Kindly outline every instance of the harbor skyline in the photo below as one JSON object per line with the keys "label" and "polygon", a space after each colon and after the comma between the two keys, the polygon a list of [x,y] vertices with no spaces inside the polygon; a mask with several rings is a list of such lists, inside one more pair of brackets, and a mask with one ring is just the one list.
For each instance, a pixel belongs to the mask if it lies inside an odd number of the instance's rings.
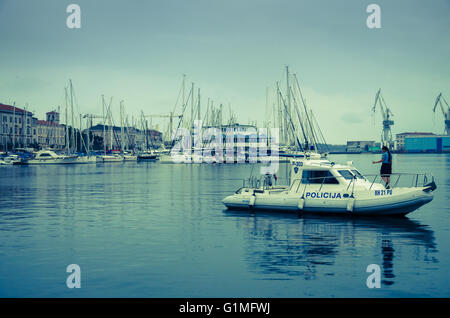
{"label": "harbor skyline", "polygon": [[114,96],[113,112],[119,113],[119,100],[124,100],[127,112],[138,117],[141,110],[154,114],[163,113],[175,106],[182,75],[187,73],[188,87],[192,80],[202,91],[202,99],[205,104],[208,97],[227,108],[229,104],[241,123],[258,120],[258,126],[263,126],[266,98],[266,88],[270,87],[273,103],[276,80],[283,86],[284,65],[298,74],[308,106],[313,109],[329,144],[342,144],[358,135],[360,140],[379,140],[381,116],[370,112],[377,89],[382,88],[386,101],[394,115],[393,134],[411,131],[443,132],[442,114],[433,115],[432,109],[436,96],[442,91],[445,96],[450,94],[450,70],[445,58],[450,52],[450,45],[440,40],[440,34],[449,28],[450,21],[446,14],[450,6],[447,1],[436,1],[431,7],[419,2],[398,2],[378,1],[382,16],[382,29],[370,29],[366,27],[367,4],[357,1],[324,4],[259,1],[212,3],[201,1],[168,1],[163,3],[134,1],[100,1],[92,2],[80,0],[82,29],[68,29],[65,24],[67,3],[58,1],[27,2],[23,1],[0,1],[0,36],[6,49],[0,52],[2,75],[0,82],[0,102],[28,108],[42,118],[46,112],[64,105],[64,87],[69,77],[76,84],[79,113],[90,113],[101,110],[101,95]]}

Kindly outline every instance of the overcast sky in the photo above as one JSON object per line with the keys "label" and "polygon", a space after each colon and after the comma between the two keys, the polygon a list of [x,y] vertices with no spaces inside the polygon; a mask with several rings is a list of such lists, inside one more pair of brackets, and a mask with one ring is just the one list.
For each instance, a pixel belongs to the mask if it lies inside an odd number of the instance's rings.
{"label": "overcast sky", "polygon": [[[263,124],[266,98],[266,87],[273,87],[276,81],[284,81],[283,74],[286,64],[299,77],[307,103],[313,109],[327,141],[331,143],[344,143],[348,140],[380,140],[381,118],[379,112],[374,118],[371,112],[376,91],[381,88],[386,102],[394,114],[393,134],[408,131],[430,131],[441,134],[444,128],[442,113],[432,114],[434,99],[440,91],[450,100],[450,0],[421,1],[401,0],[392,1],[258,0],[47,0],[0,0],[0,103],[26,105],[41,118],[48,111],[64,105],[64,89],[69,78],[73,81],[78,102],[78,112],[101,114],[101,94],[112,97],[116,123],[119,119],[119,100],[124,99],[127,113],[137,116],[142,109],[147,114],[167,113],[174,108],[183,74],[202,90],[203,110],[208,96],[218,104],[230,105],[242,124],[251,119]],[[66,8],[71,2],[81,6],[81,29],[69,29],[66,25]],[[366,8],[371,2],[381,6],[381,29],[368,29]]]}

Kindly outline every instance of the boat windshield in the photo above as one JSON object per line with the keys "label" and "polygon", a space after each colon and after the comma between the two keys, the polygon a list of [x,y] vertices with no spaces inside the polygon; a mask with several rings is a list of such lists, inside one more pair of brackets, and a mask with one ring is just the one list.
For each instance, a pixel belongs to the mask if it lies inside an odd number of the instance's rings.
{"label": "boat windshield", "polygon": [[355,178],[364,180],[365,179],[361,173],[355,169],[351,170],[338,170],[339,174],[347,180],[351,180]]}
{"label": "boat windshield", "polygon": [[365,179],[363,176],[358,170],[354,169],[355,170],[351,170],[354,175],[359,179]]}
{"label": "boat windshield", "polygon": [[336,179],[331,173],[330,171],[326,170],[303,170],[302,175],[302,183],[305,184],[339,184],[339,183]]}
{"label": "boat windshield", "polygon": [[354,177],[354,175],[349,171],[351,170],[338,170],[339,174],[343,177],[348,180],[352,180]]}

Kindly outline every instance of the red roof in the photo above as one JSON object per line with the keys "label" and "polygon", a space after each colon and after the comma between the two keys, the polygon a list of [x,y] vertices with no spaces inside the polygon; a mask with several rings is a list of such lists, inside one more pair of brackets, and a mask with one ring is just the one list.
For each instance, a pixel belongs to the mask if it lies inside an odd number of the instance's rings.
{"label": "red roof", "polygon": [[37,124],[39,125],[52,126],[64,126],[55,122],[51,122],[43,120],[37,120]]}
{"label": "red roof", "polygon": [[7,105],[0,103],[0,110],[3,110],[8,111],[13,113],[15,113],[13,112],[22,114],[26,113],[28,115],[32,115],[32,113],[23,109],[9,105]]}
{"label": "red roof", "polygon": [[37,124],[50,126],[51,124],[50,122],[43,120],[37,120]]}

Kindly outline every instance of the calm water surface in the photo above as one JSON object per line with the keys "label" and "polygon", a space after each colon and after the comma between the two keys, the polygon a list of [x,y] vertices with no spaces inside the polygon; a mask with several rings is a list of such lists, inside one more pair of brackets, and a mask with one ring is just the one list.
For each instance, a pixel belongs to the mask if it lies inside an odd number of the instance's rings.
{"label": "calm water surface", "polygon": [[[252,170],[252,165],[175,165],[155,163],[114,163],[103,165],[0,167],[0,297],[450,297],[450,156],[434,154],[420,155],[394,155],[394,169],[398,172],[429,172],[435,175],[438,188],[432,202],[402,219],[368,219],[340,217],[306,217],[290,214],[226,211],[220,201],[239,187]],[[331,159],[341,163],[351,159],[363,173],[376,173],[380,167],[370,164],[380,155],[331,155]],[[382,270],[382,284],[380,289],[368,289],[366,267],[370,264],[379,264]],[[66,288],[66,266],[74,263],[81,267],[81,289]],[[281,167],[281,180],[286,169]]]}

